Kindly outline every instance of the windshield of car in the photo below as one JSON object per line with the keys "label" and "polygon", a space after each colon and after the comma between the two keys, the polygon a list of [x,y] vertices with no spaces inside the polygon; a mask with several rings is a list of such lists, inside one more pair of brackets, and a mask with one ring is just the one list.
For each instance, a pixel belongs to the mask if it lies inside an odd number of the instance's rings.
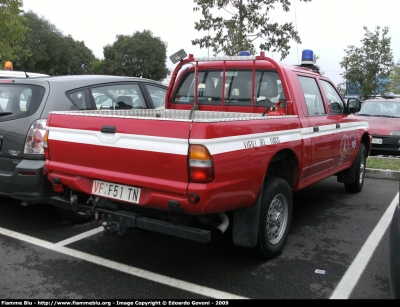
{"label": "windshield of car", "polygon": [[375,100],[368,100],[363,103],[360,112],[356,113],[361,116],[387,117],[400,118],[400,101]]}

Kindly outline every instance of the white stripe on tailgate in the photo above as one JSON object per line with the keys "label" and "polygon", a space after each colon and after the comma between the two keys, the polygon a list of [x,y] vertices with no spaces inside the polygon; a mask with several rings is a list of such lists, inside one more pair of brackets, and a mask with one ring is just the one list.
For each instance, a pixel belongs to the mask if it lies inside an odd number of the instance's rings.
{"label": "white stripe on tailgate", "polygon": [[[188,140],[185,139],[127,134],[116,133],[112,134],[102,133],[98,131],[70,129],[50,127],[49,140],[55,140],[67,142],[71,142],[101,146],[167,153],[181,155],[187,155],[188,149]],[[339,133],[355,131],[359,129],[368,129],[368,124],[365,122],[350,122],[348,123],[341,123],[339,128],[334,124],[319,126],[319,132],[313,131],[313,127],[268,132],[210,139],[190,139],[189,144],[201,144],[207,146],[211,154],[217,154],[231,152],[250,148],[266,146],[312,138],[339,132]]]}
{"label": "white stripe on tailgate", "polygon": [[187,155],[188,151],[188,140],[184,139],[161,137],[117,133],[113,134],[103,133],[97,131],[59,128],[49,127],[49,140],[54,140],[101,146],[148,151],[155,152],[171,153],[172,154]]}

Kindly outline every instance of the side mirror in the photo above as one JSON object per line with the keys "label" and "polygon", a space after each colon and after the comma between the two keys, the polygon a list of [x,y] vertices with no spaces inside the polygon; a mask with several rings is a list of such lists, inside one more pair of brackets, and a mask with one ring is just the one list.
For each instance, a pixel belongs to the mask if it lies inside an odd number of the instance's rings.
{"label": "side mirror", "polygon": [[362,103],[362,101],[357,98],[349,98],[347,102],[347,114],[356,113],[360,111]]}

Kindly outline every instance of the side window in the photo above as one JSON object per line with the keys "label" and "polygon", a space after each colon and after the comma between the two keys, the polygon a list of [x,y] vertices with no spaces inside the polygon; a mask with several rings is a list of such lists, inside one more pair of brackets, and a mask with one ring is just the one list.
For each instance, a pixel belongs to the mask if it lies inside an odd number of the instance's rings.
{"label": "side window", "polygon": [[325,108],[319,88],[316,80],[310,77],[298,76],[298,79],[302,89],[305,99],[309,116],[317,115],[326,114]]}
{"label": "side window", "polygon": [[78,110],[83,110],[92,109],[89,91],[86,87],[86,89],[80,89],[75,91],[69,92],[66,94],[69,99]]}
{"label": "side window", "polygon": [[329,109],[331,114],[343,114],[344,110],[344,105],[342,99],[334,88],[329,82],[322,80],[321,79],[321,83],[323,87],[323,89],[328,100]]}
{"label": "side window", "polygon": [[104,86],[95,87],[91,88],[91,93],[96,105],[96,108],[100,110],[105,109],[146,109],[147,107],[146,103],[139,86],[137,83],[120,83],[118,84],[111,84]]}
{"label": "side window", "polygon": [[150,95],[150,96],[155,108],[158,109],[162,109],[165,107],[165,103],[166,89],[152,85],[146,84],[146,87]]}

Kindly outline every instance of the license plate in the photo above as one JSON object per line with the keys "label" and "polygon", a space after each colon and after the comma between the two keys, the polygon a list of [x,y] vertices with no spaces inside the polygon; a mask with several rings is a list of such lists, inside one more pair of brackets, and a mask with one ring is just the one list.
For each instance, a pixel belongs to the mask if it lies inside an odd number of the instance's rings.
{"label": "license plate", "polygon": [[141,190],[140,188],[134,187],[113,183],[106,182],[97,180],[93,180],[92,194],[105,197],[128,202],[135,203],[139,204]]}
{"label": "license plate", "polygon": [[382,139],[376,138],[372,138],[372,143],[375,144],[382,144]]}

